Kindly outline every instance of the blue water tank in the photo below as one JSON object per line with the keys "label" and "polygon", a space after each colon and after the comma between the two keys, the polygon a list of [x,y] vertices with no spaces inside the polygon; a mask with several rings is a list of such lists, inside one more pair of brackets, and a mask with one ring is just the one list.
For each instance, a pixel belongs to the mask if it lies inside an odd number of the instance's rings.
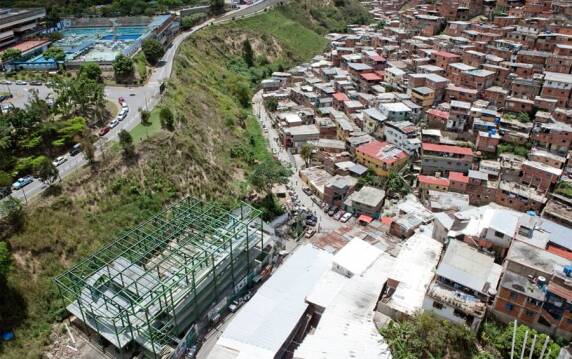
{"label": "blue water tank", "polygon": [[565,265],[564,268],[564,273],[567,277],[571,277],[572,275],[572,265]]}
{"label": "blue water tank", "polygon": [[531,210],[526,212],[528,213],[527,214],[530,216],[536,216],[536,212]]}
{"label": "blue water tank", "polygon": [[14,339],[14,333],[11,331],[6,331],[2,333],[2,339],[5,341],[10,341]]}

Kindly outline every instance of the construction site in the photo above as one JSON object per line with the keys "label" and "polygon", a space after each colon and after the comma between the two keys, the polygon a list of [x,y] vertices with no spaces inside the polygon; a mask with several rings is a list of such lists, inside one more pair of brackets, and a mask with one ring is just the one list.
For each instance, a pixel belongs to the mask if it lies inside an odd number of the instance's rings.
{"label": "construction site", "polygon": [[270,236],[265,237],[259,210],[243,203],[231,211],[216,204],[186,197],[113,241],[57,277],[55,281],[68,311],[105,342],[113,346],[118,356],[137,354],[152,358],[178,358],[197,340],[197,334],[210,322],[217,321],[222,312],[226,311],[229,303],[249,289],[251,284],[259,280],[261,271],[272,261],[273,245]]}

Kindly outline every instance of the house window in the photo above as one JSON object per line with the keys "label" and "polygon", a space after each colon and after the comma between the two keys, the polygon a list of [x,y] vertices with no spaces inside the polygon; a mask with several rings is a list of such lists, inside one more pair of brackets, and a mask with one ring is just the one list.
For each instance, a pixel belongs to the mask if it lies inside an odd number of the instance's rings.
{"label": "house window", "polygon": [[514,292],[511,291],[510,293],[510,297],[511,299],[515,299],[518,298],[518,294]]}
{"label": "house window", "polygon": [[535,313],[533,311],[527,310],[526,309],[525,314],[527,317],[533,317]]}
{"label": "house window", "polygon": [[495,231],[494,235],[499,238],[502,238],[503,237],[503,233],[498,231]]}
{"label": "house window", "polygon": [[443,305],[441,303],[434,301],[433,300],[432,307],[440,310],[443,309]]}
{"label": "house window", "polygon": [[505,309],[509,311],[512,311],[514,307],[515,306],[511,303],[506,303],[505,305]]}

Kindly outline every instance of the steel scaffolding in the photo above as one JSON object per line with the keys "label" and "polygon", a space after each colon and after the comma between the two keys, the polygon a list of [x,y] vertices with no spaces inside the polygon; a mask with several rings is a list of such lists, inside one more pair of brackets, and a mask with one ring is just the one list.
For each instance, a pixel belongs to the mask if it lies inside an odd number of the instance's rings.
{"label": "steel scaffolding", "polygon": [[207,203],[190,197],[186,197],[128,232],[54,279],[68,310],[120,350],[134,341],[147,350],[151,356],[158,356],[166,345],[176,345],[180,336],[198,319],[228,292],[232,294],[247,284],[260,269],[260,257],[263,257],[264,239],[259,211],[244,203],[235,209],[228,211],[213,203]]}

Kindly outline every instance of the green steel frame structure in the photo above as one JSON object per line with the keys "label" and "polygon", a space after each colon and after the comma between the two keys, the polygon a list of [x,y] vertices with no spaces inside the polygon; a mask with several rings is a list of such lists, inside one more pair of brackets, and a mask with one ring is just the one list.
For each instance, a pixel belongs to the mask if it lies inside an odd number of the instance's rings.
{"label": "green steel frame structure", "polygon": [[118,238],[54,279],[68,310],[121,351],[129,344],[135,342],[151,357],[158,357],[167,346],[177,345],[179,339],[194,322],[204,317],[207,311],[228,294],[233,295],[248,284],[259,271],[266,256],[260,211],[244,203],[230,211],[212,203],[207,203],[190,197],[186,197]]}

